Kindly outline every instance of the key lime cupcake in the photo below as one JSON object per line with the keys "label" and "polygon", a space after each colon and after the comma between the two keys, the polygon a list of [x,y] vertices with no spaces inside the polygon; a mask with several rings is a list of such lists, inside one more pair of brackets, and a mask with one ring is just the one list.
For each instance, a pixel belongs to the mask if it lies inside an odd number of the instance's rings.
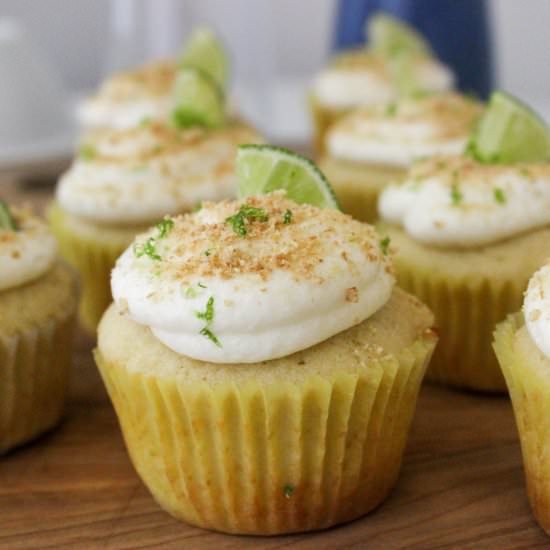
{"label": "key lime cupcake", "polygon": [[4,202],[0,201],[0,427],[0,454],[29,441],[55,426],[61,417],[68,383],[74,322],[77,304],[77,285],[75,273],[57,259],[55,238],[48,232],[46,225],[28,210],[17,208],[10,210]]}
{"label": "key lime cupcake", "polygon": [[525,107],[512,98],[501,93],[495,93],[478,129],[465,156],[435,158],[416,163],[403,183],[388,186],[382,193],[379,204],[381,217],[385,223],[379,228],[391,241],[396,253],[395,261],[399,284],[422,299],[433,309],[442,340],[431,364],[428,378],[453,386],[486,391],[505,391],[506,387],[491,346],[491,336],[495,324],[520,307],[523,291],[531,275],[548,255],[550,234],[550,162],[534,158],[550,158],[550,140],[542,123]]}
{"label": "key lime cupcake", "polygon": [[550,426],[548,420],[548,407],[550,403],[550,301],[550,264],[546,263],[530,280],[523,305],[523,311],[510,316],[498,326],[495,332],[494,347],[510,393],[521,443],[528,496],[535,517],[543,529],[550,535]]}
{"label": "key lime cupcake", "polygon": [[136,127],[143,121],[163,122],[169,118],[173,107],[172,96],[172,89],[180,67],[189,65],[207,71],[220,88],[225,88],[227,77],[227,64],[226,55],[218,38],[211,30],[204,28],[194,30],[179,59],[155,61],[140,67],[113,75],[102,84],[97,93],[84,101],[79,110],[80,122],[86,132],[102,129],[115,129],[122,130]]}
{"label": "key lime cupcake", "polygon": [[309,98],[314,130],[314,144],[318,153],[324,150],[326,131],[338,118],[352,110],[361,107],[392,103],[401,96],[421,92],[445,92],[453,88],[454,77],[450,69],[437,60],[432,53],[428,43],[415,31],[404,23],[385,15],[376,15],[370,19],[368,31],[369,41],[366,47],[345,51],[334,58],[328,67],[321,71],[315,78]]}
{"label": "key lime cupcake", "polygon": [[464,96],[450,92],[436,95],[423,95],[407,98],[385,105],[381,104],[356,110],[337,121],[327,133],[325,154],[320,161],[320,167],[327,176],[333,187],[344,211],[363,221],[372,222],[377,218],[377,202],[379,193],[388,183],[403,178],[413,163],[418,159],[438,155],[460,154],[464,151],[467,141],[482,110],[481,103]]}
{"label": "key lime cupcake", "polygon": [[[362,516],[382,502],[396,482],[421,380],[436,341],[430,311],[413,297],[395,288],[390,259],[375,230],[332,208],[322,208],[290,200],[283,190],[264,195],[206,205],[198,212],[164,219],[163,231],[153,230],[139,236],[118,260],[112,275],[113,303],[99,325],[96,360],[116,410],[131,459],[155,499],[167,512],[191,524],[224,532],[268,535],[321,529]],[[260,177],[259,165],[273,166],[289,191],[309,164],[279,150],[264,149],[245,154],[241,173]],[[309,173],[310,183],[317,181],[318,173]],[[154,253],[141,254],[152,245]],[[325,196],[321,189],[311,197]]]}

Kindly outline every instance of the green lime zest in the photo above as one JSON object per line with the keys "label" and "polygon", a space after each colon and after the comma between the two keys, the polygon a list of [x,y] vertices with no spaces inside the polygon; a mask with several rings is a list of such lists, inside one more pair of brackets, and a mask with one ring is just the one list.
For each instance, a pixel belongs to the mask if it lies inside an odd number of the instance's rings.
{"label": "green lime zest", "polygon": [[204,312],[197,312],[196,315],[198,319],[204,320],[208,323],[212,322],[214,318],[214,297],[211,295],[207,302],[206,307]]}
{"label": "green lime zest", "polygon": [[166,238],[169,233],[174,227],[174,221],[168,218],[165,218],[156,224],[157,234],[148,238],[142,245],[135,243],[133,249],[135,256],[139,258],[146,256],[155,261],[159,261],[163,258],[158,254],[156,247],[159,240]]}
{"label": "green lime zest", "polygon": [[284,214],[283,217],[283,224],[285,224],[286,225],[291,223],[292,221],[293,214],[291,210],[289,209],[287,209]]}
{"label": "green lime zest", "polygon": [[322,208],[330,208],[339,209],[339,205],[333,190],[323,173],[319,169],[312,161],[287,149],[270,145],[256,144],[239,145],[236,164],[239,197],[245,197],[266,194],[278,190],[285,190],[287,197],[297,203],[306,203]]}
{"label": "green lime zest", "polygon": [[453,206],[458,206],[462,203],[463,199],[463,195],[461,191],[458,183],[453,183],[451,187],[451,202]]}
{"label": "green lime zest", "polygon": [[384,256],[388,255],[390,246],[391,240],[389,236],[387,236],[380,240],[380,248]]}
{"label": "green lime zest", "polygon": [[4,230],[13,231],[17,231],[20,229],[18,224],[12,214],[10,209],[5,201],[0,200],[0,229]]}
{"label": "green lime zest", "polygon": [[225,89],[228,77],[228,60],[226,52],[221,42],[214,32],[207,28],[198,28],[192,34],[186,44],[179,60],[179,66],[182,68],[193,68],[198,69],[209,75],[217,84],[221,89]]}
{"label": "green lime zest", "polygon": [[222,346],[219,340],[215,334],[207,327],[203,327],[200,331],[199,334],[200,334],[206,337],[211,341],[217,346],[221,348]]}
{"label": "green lime zest", "polygon": [[86,162],[92,161],[97,155],[96,149],[90,144],[82,144],[79,149],[78,155],[80,159]]}
{"label": "green lime zest", "polygon": [[495,188],[494,191],[494,197],[496,202],[500,204],[504,204],[508,201],[507,200],[504,190],[500,188]]}
{"label": "green lime zest", "polygon": [[257,208],[246,204],[241,206],[237,213],[225,219],[225,221],[231,225],[235,233],[242,237],[246,236],[248,231],[247,226],[250,222],[255,221],[264,222],[268,221],[268,216],[265,210],[261,208]]}
{"label": "green lime zest", "polygon": [[492,94],[487,107],[470,138],[466,148],[465,155],[481,163],[502,163],[509,164],[522,162],[534,163],[550,161],[550,130],[538,115],[518,99],[502,91],[497,91]]}

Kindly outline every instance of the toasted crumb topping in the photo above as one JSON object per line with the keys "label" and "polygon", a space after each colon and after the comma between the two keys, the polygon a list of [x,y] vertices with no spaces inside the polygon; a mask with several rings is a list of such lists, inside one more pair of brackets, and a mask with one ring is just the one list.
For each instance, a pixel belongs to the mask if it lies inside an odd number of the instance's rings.
{"label": "toasted crumb topping", "polygon": [[[365,261],[380,262],[386,271],[392,272],[391,261],[385,255],[379,246],[379,238],[373,227],[355,220],[339,211],[331,209],[321,209],[305,204],[300,205],[287,199],[284,192],[276,192],[268,195],[252,197],[238,201],[225,201],[218,203],[204,203],[201,211],[172,218],[174,225],[166,238],[157,241],[155,251],[160,258],[156,263],[159,275],[175,278],[183,282],[200,277],[218,277],[230,279],[246,274],[254,274],[265,280],[275,270],[285,270],[297,279],[305,279],[320,283],[324,281],[318,269],[329,255],[334,255],[339,249],[346,269],[355,270]],[[244,217],[242,221],[245,231],[235,229],[234,217],[240,212],[253,212],[254,216]],[[345,298],[353,302],[357,297],[357,290],[349,289]],[[141,247],[153,233],[139,236],[136,244]],[[288,210],[292,213],[290,222],[284,221],[289,219]]]}

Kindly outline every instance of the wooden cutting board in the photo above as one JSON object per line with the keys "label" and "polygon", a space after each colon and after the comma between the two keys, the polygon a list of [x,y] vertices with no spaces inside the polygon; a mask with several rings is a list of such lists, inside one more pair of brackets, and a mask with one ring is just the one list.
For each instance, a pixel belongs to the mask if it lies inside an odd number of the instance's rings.
{"label": "wooden cutting board", "polygon": [[[341,527],[313,534],[266,538],[227,536],[194,528],[173,519],[157,506],[137,476],[127,456],[115,417],[91,357],[92,340],[81,333],[78,339],[74,362],[73,381],[65,420],[57,430],[35,442],[0,459],[0,549],[125,549],[136,548],[189,549],[286,548],[309,549],[442,549],[446,548],[507,549],[550,547],[550,541],[532,518],[525,493],[520,451],[510,404],[507,398],[457,392],[427,385],[422,389],[400,480],[392,495],[380,508],[364,518]],[[14,183],[0,181],[0,197],[43,206],[51,195],[51,189],[43,186],[17,188]]]}

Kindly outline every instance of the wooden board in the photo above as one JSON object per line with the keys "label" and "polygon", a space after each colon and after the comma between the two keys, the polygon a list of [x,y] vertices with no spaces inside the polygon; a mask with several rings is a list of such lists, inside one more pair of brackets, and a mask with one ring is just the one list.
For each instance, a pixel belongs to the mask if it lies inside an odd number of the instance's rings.
{"label": "wooden board", "polygon": [[[74,360],[74,375],[66,417],[59,429],[0,460],[0,548],[9,550],[45,548],[93,549],[98,548],[121,549],[139,548],[188,549],[286,548],[309,549],[410,549],[478,548],[513,549],[550,546],[550,541],[532,518],[526,498],[520,452],[509,399],[450,391],[433,386],[425,386],[422,390],[400,480],[392,495],[380,508],[364,518],[344,526],[315,534],[267,538],[237,537],[213,533],[188,526],[171,518],[157,506],[137,476],[127,456],[115,417],[91,357],[93,341],[80,334]],[[42,205],[49,196],[49,189],[29,188],[22,192],[0,182],[0,197],[23,199]]]}

